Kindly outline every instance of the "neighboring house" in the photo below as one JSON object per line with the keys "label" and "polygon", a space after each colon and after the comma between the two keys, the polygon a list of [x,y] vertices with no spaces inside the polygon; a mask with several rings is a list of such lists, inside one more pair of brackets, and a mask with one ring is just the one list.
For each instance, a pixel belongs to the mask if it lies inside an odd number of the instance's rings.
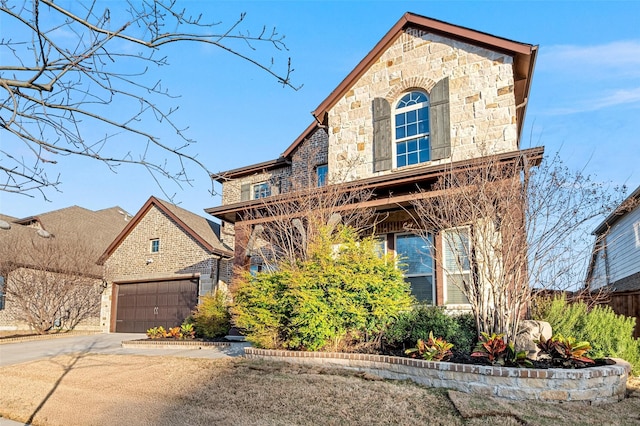
{"label": "neighboring house", "polygon": [[108,285],[103,297],[101,324],[105,331],[116,332],[143,332],[155,326],[172,327],[180,325],[197,305],[199,295],[210,293],[218,286],[225,288],[228,281],[230,263],[226,260],[232,257],[232,251],[221,243],[219,237],[219,225],[165,201],[151,197],[134,216],[122,231],[105,250],[99,261],[105,268],[105,274]]}
{"label": "neighboring house", "polygon": [[248,269],[254,261],[248,248],[259,211],[264,205],[285,199],[295,185],[318,185],[318,192],[335,185],[373,190],[373,197],[365,204],[382,214],[383,221],[374,229],[386,250],[403,256],[408,267],[406,275],[418,300],[439,305],[465,305],[466,299],[443,271],[443,256],[456,255],[443,250],[443,232],[469,232],[464,230],[435,230],[426,240],[405,230],[412,220],[410,200],[418,198],[417,187],[429,192],[432,184],[448,170],[463,169],[483,158],[498,158],[503,161],[538,163],[543,155],[543,148],[520,150],[520,142],[537,50],[536,46],[513,41],[407,12],[356,67],[312,113],[315,121],[276,159],[223,172],[215,179],[222,184],[222,205],[205,211],[222,220],[222,240],[235,249],[234,264]]}
{"label": "neighboring house", "polygon": [[[39,276],[43,273],[58,282],[65,277],[80,276],[91,278],[98,285],[102,284],[102,268],[96,264],[99,256],[125,226],[130,216],[118,207],[95,211],[76,206],[66,208],[21,219],[0,215],[0,262],[5,275],[0,278],[0,321],[0,329],[9,330],[29,329],[28,325],[21,319],[24,314],[17,311],[17,307],[10,295],[4,296],[4,285],[11,285],[17,278],[19,273],[21,278]],[[94,304],[96,313],[78,325],[78,329],[99,329],[99,294]],[[59,253],[48,249],[64,251]],[[56,258],[45,258],[52,255]]]}
{"label": "neighboring house", "polygon": [[596,228],[593,233],[596,237],[593,251],[587,274],[586,286],[592,291],[603,289],[609,291],[610,300],[609,304],[616,313],[636,318],[635,337],[640,337],[640,185],[619,207]]}

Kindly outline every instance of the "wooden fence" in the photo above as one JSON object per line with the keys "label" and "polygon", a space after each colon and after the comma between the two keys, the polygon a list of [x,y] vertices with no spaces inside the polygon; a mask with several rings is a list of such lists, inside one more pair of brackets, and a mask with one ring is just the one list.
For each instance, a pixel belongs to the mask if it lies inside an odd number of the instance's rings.
{"label": "wooden fence", "polygon": [[630,317],[636,317],[636,324],[634,333],[634,337],[640,338],[640,290],[636,290],[632,291],[609,293],[610,300],[608,304],[617,314],[621,314]]}

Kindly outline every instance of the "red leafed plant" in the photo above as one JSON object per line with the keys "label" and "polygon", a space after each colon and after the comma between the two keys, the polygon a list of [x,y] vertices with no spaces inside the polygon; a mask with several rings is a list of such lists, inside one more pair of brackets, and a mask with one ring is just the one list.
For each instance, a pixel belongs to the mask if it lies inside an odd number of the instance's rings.
{"label": "red leafed plant", "polygon": [[429,338],[426,342],[421,339],[418,339],[416,347],[407,350],[404,352],[412,357],[419,356],[428,361],[442,361],[446,360],[452,356],[451,349],[454,345],[439,337],[438,338],[434,338],[432,330],[429,334]]}
{"label": "red leafed plant", "polygon": [[594,364],[593,360],[585,355],[591,348],[590,343],[585,341],[576,342],[575,338],[570,337],[566,338],[561,335],[556,335],[546,340],[542,339],[536,342],[538,347],[542,352],[550,357],[552,364],[565,367],[570,367],[581,366],[585,364]]}
{"label": "red leafed plant", "polygon": [[526,351],[516,351],[513,343],[507,344],[504,340],[504,334],[490,334],[482,332],[480,339],[471,356],[476,357],[485,358],[491,365],[495,365],[519,367],[533,367],[532,362],[527,357]]}
{"label": "red leafed plant", "polygon": [[482,332],[479,341],[474,350],[474,351],[470,356],[486,358],[492,364],[499,363],[500,359],[504,357],[508,347],[504,340],[504,334],[496,334],[494,333],[490,335],[488,333]]}

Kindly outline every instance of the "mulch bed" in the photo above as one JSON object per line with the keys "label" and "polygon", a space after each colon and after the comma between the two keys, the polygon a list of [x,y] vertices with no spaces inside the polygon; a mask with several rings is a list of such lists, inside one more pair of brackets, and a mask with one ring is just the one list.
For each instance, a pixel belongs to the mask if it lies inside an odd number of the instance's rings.
{"label": "mulch bed", "polygon": [[[559,368],[574,369],[597,367],[617,364],[612,359],[606,358],[602,359],[595,359],[593,364],[578,362],[573,363],[571,366],[566,366],[552,363],[551,360],[530,360],[534,366],[528,368],[541,369]],[[453,351],[453,356],[445,361],[448,362],[461,364],[482,365],[489,366],[492,365],[483,358],[477,357],[473,357],[469,354],[460,352]],[[408,357],[402,349],[387,349],[387,350],[376,352],[380,355],[388,355],[402,357]],[[519,367],[516,365],[504,365],[507,367]]]}

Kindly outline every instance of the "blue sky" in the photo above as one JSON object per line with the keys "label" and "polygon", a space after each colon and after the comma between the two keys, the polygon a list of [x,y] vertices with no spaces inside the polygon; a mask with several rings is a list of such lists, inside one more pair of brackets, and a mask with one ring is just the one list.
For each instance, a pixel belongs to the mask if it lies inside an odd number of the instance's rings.
{"label": "blue sky", "polygon": [[[640,184],[640,139],[636,127],[640,120],[640,1],[515,2],[461,1],[334,1],[286,1],[198,2],[184,2],[187,9],[230,25],[242,11],[248,14],[243,28],[258,31],[265,25],[285,34],[289,51],[275,57],[276,67],[285,65],[287,56],[292,57],[294,83],[305,85],[298,91],[284,88],[266,73],[219,50],[195,45],[167,50],[171,66],[149,72],[162,78],[164,86],[182,97],[172,102],[180,107],[175,119],[189,129],[187,134],[198,142],[188,149],[213,171],[222,171],[276,158],[312,121],[311,113],[372,48],[406,11],[412,12],[522,42],[540,45],[523,134],[522,147],[545,145],[548,155],[558,151],[569,166],[595,175],[597,180],[628,185],[631,191]],[[49,203],[36,194],[34,198],[0,192],[0,213],[23,217],[74,205],[96,210],[117,205],[134,214],[151,194],[166,198],[148,173],[140,168],[122,166],[116,175],[105,166],[92,160],[65,158],[49,170],[50,175],[61,173],[61,192],[48,191]],[[221,198],[209,194],[210,182],[206,174],[194,167],[189,167],[195,185],[181,189],[169,182],[161,182],[165,190],[184,208],[203,215],[203,209],[219,205]],[[11,150],[12,142],[0,133],[2,148]],[[110,1],[111,10],[126,6],[124,2]],[[161,132],[164,141],[172,141],[174,134]],[[128,141],[115,139],[114,143],[126,146]],[[264,50],[258,53],[271,57],[272,52]]]}

